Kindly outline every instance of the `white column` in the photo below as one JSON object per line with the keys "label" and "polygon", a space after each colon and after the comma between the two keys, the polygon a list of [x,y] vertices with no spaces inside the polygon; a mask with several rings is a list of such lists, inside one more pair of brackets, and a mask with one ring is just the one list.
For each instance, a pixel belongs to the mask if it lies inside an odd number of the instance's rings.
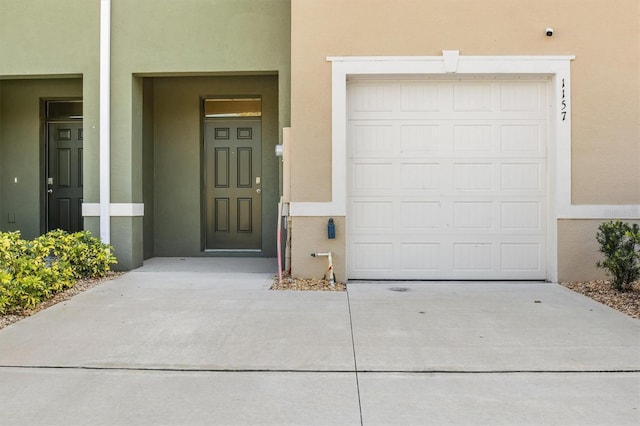
{"label": "white column", "polygon": [[110,67],[111,9],[111,0],[101,0],[100,19],[100,141],[99,139],[100,164],[100,237],[103,242],[109,244],[110,242],[110,80],[111,76]]}

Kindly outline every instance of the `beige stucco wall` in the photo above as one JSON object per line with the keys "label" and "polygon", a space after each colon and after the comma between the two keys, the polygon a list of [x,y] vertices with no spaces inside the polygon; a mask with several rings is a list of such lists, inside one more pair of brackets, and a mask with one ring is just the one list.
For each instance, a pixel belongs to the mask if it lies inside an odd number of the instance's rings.
{"label": "beige stucco wall", "polygon": [[[533,2],[521,0],[395,0],[315,0],[292,0],[292,112],[291,193],[292,201],[330,201],[331,194],[331,64],[325,60],[327,56],[439,56],[443,50],[459,50],[461,55],[576,55],[572,69],[572,203],[577,204],[640,204],[640,101],[639,2],[635,0],[615,0],[615,8],[609,0],[540,0]],[[580,226],[563,222],[559,228],[560,279],[581,279],[592,276],[594,259],[579,242]],[[303,238],[296,235],[311,219],[293,217],[293,273],[299,275],[317,275],[322,272],[303,260],[305,253],[327,242],[323,234],[306,230]],[[547,26],[555,28],[554,37],[546,37],[544,33]],[[344,267],[345,259],[336,258],[337,267]]]}
{"label": "beige stucco wall", "polygon": [[[596,267],[595,263],[599,260],[602,260],[602,256],[599,252],[599,245],[595,238],[599,225],[604,221],[600,220],[558,220],[558,233],[563,236],[559,241],[558,249],[559,253],[559,275],[562,282],[572,282],[581,281],[587,279],[606,279],[608,277],[604,270]],[[640,220],[626,220],[625,222],[640,224]],[[576,253],[583,254],[577,256]]]}
{"label": "beige stucco wall", "polygon": [[289,230],[292,237],[291,245],[292,249],[291,255],[292,275],[299,276],[321,278],[325,275],[327,268],[327,257],[312,257],[310,253],[321,252],[331,252],[334,265],[335,279],[344,283],[346,277],[345,262],[346,255],[345,238],[345,222],[344,217],[334,217],[336,239],[327,239],[327,218],[321,217],[301,217],[294,220]]}

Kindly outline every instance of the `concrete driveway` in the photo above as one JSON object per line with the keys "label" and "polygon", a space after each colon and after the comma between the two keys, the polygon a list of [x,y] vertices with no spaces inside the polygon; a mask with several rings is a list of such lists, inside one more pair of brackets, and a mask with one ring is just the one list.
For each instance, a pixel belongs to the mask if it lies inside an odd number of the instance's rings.
{"label": "concrete driveway", "polygon": [[268,291],[275,269],[272,259],[155,259],[142,267],[0,331],[0,424],[269,424],[322,425],[429,424],[604,424],[640,424],[640,322],[553,283],[466,282],[462,283],[360,282],[349,284],[347,293]]}

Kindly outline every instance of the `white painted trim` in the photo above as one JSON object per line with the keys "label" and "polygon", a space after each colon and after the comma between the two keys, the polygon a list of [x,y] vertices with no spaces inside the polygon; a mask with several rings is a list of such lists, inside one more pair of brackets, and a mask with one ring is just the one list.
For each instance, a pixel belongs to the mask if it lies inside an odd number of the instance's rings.
{"label": "white painted trim", "polygon": [[[448,54],[453,54],[453,52],[460,52],[457,50],[443,50],[443,56],[329,56],[325,58],[329,62],[391,62],[395,63],[400,62],[443,62],[443,57]],[[569,61],[575,59],[574,55],[533,56],[531,55],[514,55],[506,56],[458,56],[466,61],[482,61],[480,62],[495,61],[501,62],[508,61],[532,61],[536,62],[550,60]]]}
{"label": "white painted trim", "polygon": [[99,212],[100,220],[100,237],[103,242],[109,244],[110,240],[110,161],[110,81],[111,77],[110,66],[111,10],[111,0],[101,0],[100,20],[100,121],[99,157],[100,164],[99,170],[100,194]]}
{"label": "white painted trim", "polygon": [[[443,56],[389,57],[326,57],[332,64],[332,198],[330,202],[290,202],[290,216],[346,216],[346,201],[347,163],[346,146],[347,116],[346,95],[348,78],[359,76],[461,75],[477,76],[486,75],[539,75],[551,77],[549,101],[548,174],[549,208],[548,251],[547,268],[548,280],[557,282],[557,219],[640,219],[640,205],[574,205],[571,201],[571,86],[570,63],[576,56],[461,56],[458,51],[443,51]],[[563,106],[563,89],[566,106]]]}
{"label": "white painted trim", "polygon": [[457,72],[457,67],[459,56],[459,51],[455,50],[443,50],[443,57],[445,72],[449,73],[453,73]]}
{"label": "white painted trim", "polygon": [[[555,145],[555,166],[550,164],[550,175],[555,185],[549,189],[554,198],[550,204],[554,208],[558,219],[640,219],[640,205],[576,205],[571,203],[571,99],[570,62],[576,56],[461,56],[458,51],[445,50],[443,56],[335,57],[326,57],[332,64],[332,200],[328,202],[292,202],[290,208],[291,216],[341,216],[346,214],[346,79],[355,75],[442,75],[453,69],[456,75],[509,74],[539,74],[551,76],[553,85],[550,97],[552,107],[550,125],[551,148]],[[562,78],[565,84],[566,120],[559,120],[560,106],[559,97],[562,93]]]}
{"label": "white painted trim", "polygon": [[[144,203],[112,203],[110,206],[110,217],[135,217],[144,216]],[[97,203],[82,203],[82,215],[85,217],[95,217],[101,215],[101,204]]]}
{"label": "white painted trim", "polygon": [[81,210],[83,218],[84,217],[96,217],[100,216],[100,209],[101,205],[98,203],[82,203]]}
{"label": "white painted trim", "polygon": [[578,205],[572,204],[569,206],[563,206],[568,210],[558,210],[558,219],[582,219],[605,220],[611,220],[615,219],[626,220],[635,220],[640,219],[640,205]]}

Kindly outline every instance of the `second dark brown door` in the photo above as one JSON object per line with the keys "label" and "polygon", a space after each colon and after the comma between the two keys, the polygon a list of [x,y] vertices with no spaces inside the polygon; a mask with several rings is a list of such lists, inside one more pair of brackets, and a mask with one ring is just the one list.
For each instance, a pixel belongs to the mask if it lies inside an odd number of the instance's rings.
{"label": "second dark brown door", "polygon": [[260,251],[262,244],[261,205],[261,124],[259,119],[233,119],[221,120],[217,119],[205,122],[205,195],[206,199],[205,214],[206,229],[205,238],[205,250],[241,250]]}
{"label": "second dark brown door", "polygon": [[83,130],[81,122],[70,122],[68,123],[47,123],[47,130],[47,226],[47,230],[60,229],[70,232],[76,232],[83,229],[81,210],[83,199]]}

